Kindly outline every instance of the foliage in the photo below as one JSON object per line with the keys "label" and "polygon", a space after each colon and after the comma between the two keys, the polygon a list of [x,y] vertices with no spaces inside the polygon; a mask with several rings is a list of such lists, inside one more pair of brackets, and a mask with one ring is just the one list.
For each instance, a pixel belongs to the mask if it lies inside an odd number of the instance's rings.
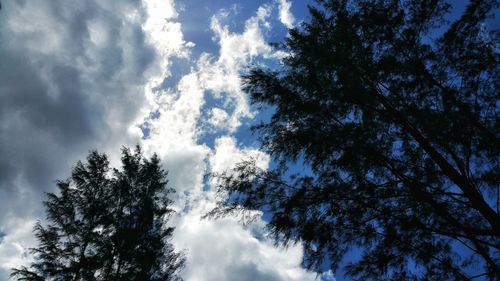
{"label": "foliage", "polygon": [[177,273],[184,263],[183,255],[175,252],[168,240],[172,234],[173,228],[164,226],[165,219],[173,212],[168,206],[172,203],[167,197],[173,190],[166,187],[166,173],[161,169],[159,160],[156,155],[149,159],[144,158],[138,146],[132,154],[127,148],[122,151],[122,170],[110,169],[106,155],[93,151],[88,155],[86,163],[78,162],[74,168],[70,180],[58,181],[59,195],[49,193],[45,204],[48,224],[44,226],[38,221],[34,230],[39,243],[37,248],[31,249],[36,258],[29,268],[13,269],[12,276],[18,280],[117,280],[181,280]]}
{"label": "foliage", "polygon": [[[279,168],[269,171],[259,170],[252,161],[241,163],[232,170],[215,176],[219,179],[218,193],[226,198],[210,214],[223,215],[250,209],[260,209],[270,216],[269,226],[277,242],[285,245],[300,240],[306,249],[305,264],[320,269],[326,262],[335,271],[348,250],[359,249],[360,258],[347,265],[346,273],[357,280],[470,280],[480,276],[500,280],[500,240],[499,191],[500,173],[498,32],[485,28],[485,19],[499,4],[495,1],[471,1],[461,16],[453,22],[446,21],[452,5],[440,0],[325,0],[310,8],[311,20],[292,30],[281,48],[288,53],[280,70],[253,69],[245,78],[245,88],[255,104],[275,108],[271,120],[253,128],[260,133],[263,148],[277,160]],[[310,174],[299,173],[290,177],[290,165],[297,161],[312,169]]]}

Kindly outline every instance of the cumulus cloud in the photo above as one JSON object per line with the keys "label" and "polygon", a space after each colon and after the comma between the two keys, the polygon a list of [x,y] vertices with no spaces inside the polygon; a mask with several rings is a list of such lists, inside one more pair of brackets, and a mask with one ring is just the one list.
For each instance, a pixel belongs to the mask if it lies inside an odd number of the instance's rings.
{"label": "cumulus cloud", "polygon": [[187,270],[184,275],[186,280],[195,281],[244,280],[252,281],[315,280],[316,274],[312,272],[308,272],[301,268],[302,250],[301,246],[293,246],[285,250],[274,247],[272,243],[262,236],[263,222],[257,221],[243,227],[236,218],[227,218],[214,221],[201,219],[200,215],[210,210],[213,206],[213,198],[202,198],[192,211],[181,217],[176,223],[176,231],[173,236],[176,247],[185,249],[188,257]]}
{"label": "cumulus cloud", "polygon": [[209,124],[220,130],[226,128],[230,127],[230,125],[228,122],[229,116],[226,111],[220,108],[216,107],[215,107],[211,109],[210,115],[208,121]]}
{"label": "cumulus cloud", "polygon": [[219,56],[216,58],[206,53],[202,55],[198,63],[201,85],[212,94],[214,98],[218,99],[225,98],[226,109],[232,104],[232,112],[229,113],[229,117],[224,124],[229,132],[234,132],[241,124],[241,119],[253,117],[246,96],[241,90],[240,74],[242,69],[258,56],[269,58],[276,56],[264,38],[262,29],[267,27],[269,24],[267,20],[270,15],[271,6],[262,6],[257,9],[256,15],[245,21],[245,27],[243,33],[234,33],[229,30],[229,27],[221,24],[220,17],[225,17],[228,15],[213,15],[211,22],[211,29],[214,33],[214,37],[220,47]]}
{"label": "cumulus cloud", "polygon": [[282,23],[288,28],[290,29],[294,27],[293,25],[295,21],[295,19],[293,15],[290,10],[291,8],[292,3],[290,1],[284,0],[278,0],[279,6],[279,18]]}
{"label": "cumulus cloud", "polygon": [[233,137],[224,136],[219,138],[215,142],[215,147],[213,155],[211,155],[210,159],[211,171],[215,173],[220,173],[228,170],[234,167],[238,163],[244,160],[251,159],[255,160],[256,166],[263,170],[267,170],[269,164],[270,158],[267,154],[257,149],[253,148],[241,148],[237,146],[236,141]]}
{"label": "cumulus cloud", "polygon": [[[167,169],[177,171],[170,173],[171,183],[177,190],[197,192],[202,190],[202,177],[207,172],[204,165],[195,165],[202,162],[209,156],[210,150],[206,145],[199,143],[198,139],[204,133],[202,130],[204,123],[212,124],[222,131],[234,132],[241,124],[241,119],[253,116],[246,96],[241,90],[240,71],[256,56],[272,57],[273,53],[269,45],[265,41],[261,29],[269,15],[268,8],[260,7],[255,16],[246,21],[244,31],[240,34],[230,32],[228,27],[220,24],[218,15],[212,17],[211,27],[220,48],[217,59],[208,53],[203,53],[198,60],[193,71],[183,76],[174,88],[157,88],[153,84],[150,96],[152,101],[151,111],[158,113],[152,117],[149,113],[145,118],[145,125],[149,130],[149,137],[144,141],[147,151],[156,151],[164,159]],[[189,168],[183,174],[172,155],[181,155],[186,152],[192,154],[193,163],[189,164]],[[206,95],[210,95],[217,100],[223,100],[224,109],[218,108],[208,108],[212,116],[202,116],[204,108],[211,106],[205,103]],[[177,178],[185,176],[192,180],[189,184]]]}
{"label": "cumulus cloud", "polygon": [[[152,16],[148,9],[150,1],[69,1],[47,0],[34,2],[18,1],[2,2],[3,6],[0,12],[0,52],[2,59],[0,66],[0,141],[0,229],[5,235],[0,243],[0,279],[6,280],[9,268],[27,259],[26,248],[33,245],[32,227],[34,218],[43,219],[40,215],[45,192],[55,190],[55,179],[66,179],[76,161],[85,157],[88,150],[95,148],[109,152],[118,152],[121,145],[129,145],[139,142],[141,135],[135,124],[148,103],[144,96],[144,89],[151,77],[165,75],[162,70],[170,57],[185,56],[182,36],[173,24],[165,32],[178,41],[167,40],[162,46],[166,53],[159,61],[156,42],[152,41],[149,31],[154,29],[154,24],[148,24]],[[167,2],[162,16],[164,24],[169,25],[168,18],[176,16],[167,9],[171,3]]]}
{"label": "cumulus cloud", "polygon": [[[316,275],[301,268],[302,249],[299,245],[286,249],[273,247],[272,242],[262,235],[264,222],[258,218],[253,225],[244,227],[236,218],[228,218],[221,220],[209,220],[200,218],[214,206],[215,200],[213,192],[207,188],[203,176],[209,172],[221,172],[229,169],[239,161],[250,158],[255,159],[261,168],[267,169],[269,162],[269,156],[255,148],[240,146],[232,134],[242,123],[242,119],[254,117],[247,98],[241,90],[240,72],[256,57],[273,58],[277,56],[264,39],[263,30],[269,27],[270,6],[262,6],[257,10],[256,14],[245,22],[244,30],[240,33],[231,32],[229,27],[221,24],[221,18],[231,16],[226,9],[211,18],[211,30],[219,47],[218,57],[208,53],[202,53],[192,70],[181,78],[175,87],[154,87],[154,104],[151,111],[156,113],[146,117],[144,125],[148,128],[149,134],[143,142],[147,151],[156,151],[164,161],[165,168],[169,171],[170,184],[178,191],[176,201],[179,214],[172,223],[176,228],[173,241],[177,249],[186,249],[188,265],[182,275],[188,280],[314,280]],[[213,148],[200,141],[208,129],[215,134]],[[220,108],[207,101],[208,96],[221,103]]]}
{"label": "cumulus cloud", "polygon": [[203,176],[205,172],[205,167],[204,160],[209,152],[209,148],[203,144],[198,144],[197,140],[199,135],[197,124],[204,101],[204,91],[200,86],[198,75],[194,73],[183,76],[174,90],[160,90],[156,95],[156,105],[154,109],[158,113],[159,117],[148,118],[147,125],[150,131],[148,139],[143,141],[146,151],[156,152],[164,162],[165,167],[169,172],[170,185],[179,191],[194,192],[202,192]]}
{"label": "cumulus cloud", "polygon": [[[263,233],[264,222],[260,219],[244,227],[235,217],[218,220],[204,220],[200,217],[214,205],[214,195],[204,177],[207,172],[219,172],[250,156],[264,169],[269,165],[269,156],[255,148],[241,146],[233,135],[244,122],[255,116],[241,87],[240,72],[257,58],[272,59],[279,57],[266,42],[264,34],[270,27],[271,5],[260,6],[254,15],[246,20],[243,31],[235,32],[221,22],[222,17],[230,17],[236,8],[212,16],[209,27],[219,52],[204,52],[197,58],[192,57],[191,51],[195,44],[184,39],[181,23],[176,20],[179,14],[172,0],[74,1],[44,0],[35,2],[13,1],[4,3],[0,15],[0,52],[2,56],[0,67],[0,168],[0,251],[0,279],[6,279],[10,268],[28,262],[31,258],[26,249],[34,244],[32,229],[35,219],[41,219],[43,193],[54,191],[56,179],[69,177],[71,167],[86,156],[88,150],[96,148],[109,154],[114,165],[119,162],[119,146],[141,143],[146,153],[158,153],[169,173],[169,184],[177,190],[177,216],[171,221],[176,228],[174,243],[179,250],[187,249],[188,265],[183,273],[185,280],[314,280],[316,275],[301,268],[302,248],[298,245],[287,249],[275,248]],[[170,77],[174,58],[180,58],[191,64],[191,69],[171,87],[165,86],[165,78]],[[204,139],[208,132],[214,133],[212,146]]]}

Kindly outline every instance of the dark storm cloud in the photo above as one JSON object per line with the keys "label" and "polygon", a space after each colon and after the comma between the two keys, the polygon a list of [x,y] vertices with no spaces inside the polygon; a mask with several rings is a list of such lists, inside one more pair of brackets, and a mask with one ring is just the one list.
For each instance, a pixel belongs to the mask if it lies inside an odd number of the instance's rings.
{"label": "dark storm cloud", "polygon": [[[129,101],[126,85],[132,83],[143,83],[145,77],[141,75],[154,58],[154,52],[145,43],[145,38],[140,25],[125,27],[121,19],[112,15],[111,11],[99,11],[100,6],[91,1],[72,10],[73,3],[66,1],[45,1],[37,3],[38,7],[29,7],[36,4],[21,1],[9,3],[4,6],[0,20],[0,115],[1,121],[0,134],[2,143],[0,151],[3,156],[0,160],[3,188],[16,188],[11,184],[6,187],[5,180],[14,177],[13,173],[23,173],[23,177],[38,185],[32,188],[45,189],[47,171],[60,164],[57,155],[43,155],[49,152],[59,151],[79,154],[79,146],[88,151],[88,144],[96,137],[96,133],[106,126],[103,113],[106,109],[107,102],[120,100]],[[108,41],[102,46],[92,46],[89,42],[89,22],[96,18],[102,18],[107,31]],[[124,51],[120,45],[121,37],[125,29],[130,34],[128,40],[129,46],[135,53],[128,58],[124,58]],[[46,14],[39,18],[30,18],[33,22],[24,22],[24,9],[39,9]],[[49,50],[45,50],[54,38],[63,42]],[[126,76],[115,77],[127,63]],[[57,24],[60,30],[53,30],[43,27],[52,24]],[[48,18],[52,19],[51,24],[43,21]],[[30,167],[29,171],[24,171],[27,163]],[[135,108],[126,106],[128,110]]]}
{"label": "dark storm cloud", "polygon": [[[83,137],[92,136],[92,116],[85,113],[92,112],[88,100],[81,88],[79,73],[74,67],[48,62],[44,63],[46,69],[43,72],[50,80],[57,93],[50,93],[49,85],[40,78],[42,71],[29,62],[29,54],[20,54],[7,49],[0,43],[0,50],[3,62],[0,66],[0,111],[2,123],[11,128],[1,128],[3,129],[20,130],[25,135],[14,138],[7,133],[1,135],[14,141],[14,145],[18,145],[20,141],[29,136],[28,132],[21,129],[31,129],[35,131],[41,130],[54,136],[63,144],[78,142]],[[26,125],[34,128],[21,128]]]}
{"label": "dark storm cloud", "polygon": [[[56,179],[66,179],[70,174],[70,170],[77,160],[84,158],[88,150],[95,148],[106,149],[110,142],[116,151],[127,140],[119,134],[126,135],[127,127],[136,116],[143,102],[141,90],[146,80],[145,74],[155,59],[154,49],[149,44],[141,26],[145,16],[140,1],[14,1],[4,2],[0,14],[0,229],[3,242],[0,251],[0,263],[4,268],[16,252],[17,243],[6,244],[16,230],[13,225],[20,225],[26,218],[26,223],[32,223],[31,218],[44,219],[40,208],[45,192],[54,191]],[[6,278],[6,271],[0,268],[0,280]]]}
{"label": "dark storm cloud", "polygon": [[[240,69],[255,56],[270,56],[270,48],[262,37],[267,29],[271,6],[252,7],[251,14],[242,14],[243,30],[231,31],[211,13],[203,15],[205,23],[192,25],[210,32],[213,50],[199,49],[200,58],[193,57],[190,48],[195,45],[184,42],[181,25],[176,19],[172,0],[152,0],[71,0],[1,1],[4,5],[0,11],[0,280],[7,280],[9,267],[29,263],[27,249],[34,241],[32,229],[36,219],[43,219],[42,202],[45,198],[44,192],[55,191],[55,180],[68,178],[77,160],[84,160],[88,150],[96,148],[119,157],[119,147],[140,142],[140,136],[129,132],[130,127],[145,121],[138,119],[150,110],[158,113],[150,122],[156,125],[150,128],[150,148],[159,153],[169,174],[170,185],[178,190],[178,194],[186,197],[187,206],[177,218],[174,242],[179,249],[187,249],[190,263],[183,273],[186,280],[313,280],[314,274],[299,267],[303,251],[298,245],[285,250],[273,247],[271,241],[258,240],[234,218],[222,221],[207,221],[200,218],[214,202],[211,194],[201,191],[208,161],[214,160],[212,167],[222,167],[238,158],[259,152],[238,146],[230,135],[218,135],[221,149],[210,149],[199,137],[202,106],[207,106],[203,91],[233,93],[234,102],[221,102],[222,121],[229,123],[235,129],[242,124],[238,121],[251,115],[237,78]],[[175,70],[171,66],[173,56],[191,61],[183,70],[190,73],[184,76],[174,75],[174,80],[180,79],[171,92],[148,91],[156,86]],[[191,10],[185,10],[187,16],[197,18]],[[146,150],[148,139],[141,143]],[[148,101],[153,95],[159,101]],[[260,220],[256,227],[263,229]],[[226,14],[222,9],[218,15]]]}

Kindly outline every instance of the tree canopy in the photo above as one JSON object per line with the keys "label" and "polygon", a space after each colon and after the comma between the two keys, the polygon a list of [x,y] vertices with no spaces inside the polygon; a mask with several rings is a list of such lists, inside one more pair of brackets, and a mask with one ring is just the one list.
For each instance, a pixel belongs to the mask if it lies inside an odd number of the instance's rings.
{"label": "tree canopy", "polygon": [[86,163],[78,162],[73,169],[70,179],[58,182],[59,194],[49,193],[45,202],[47,225],[37,222],[34,231],[39,243],[38,247],[31,249],[35,259],[31,266],[13,270],[12,277],[18,280],[71,280],[75,281],[86,280],[104,280],[108,281],[133,280],[141,281],[150,280],[181,280],[177,273],[184,265],[183,254],[174,252],[173,246],[168,242],[174,229],[165,225],[166,220],[172,211],[169,207],[171,202],[168,196],[173,190],[167,187],[166,172],[162,170],[157,156],[147,159],[143,157],[139,147],[133,152],[123,148],[122,155],[122,170],[111,169],[106,155],[93,151],[88,155]]}
{"label": "tree canopy", "polygon": [[[256,68],[244,77],[244,89],[258,106],[270,106],[275,110],[270,119],[253,128],[261,137],[262,147],[278,162],[278,167],[269,171],[259,170],[252,161],[243,162],[227,173],[216,175],[219,181],[218,192],[225,197],[210,214],[219,216],[250,209],[263,210],[269,217],[269,227],[277,242],[285,245],[299,240],[305,247],[305,262],[309,267],[338,269],[341,259],[353,248],[361,255],[344,268],[347,275],[359,280],[470,280],[480,277],[500,281],[500,196],[499,77],[498,30],[489,30],[485,21],[499,5],[497,1],[470,1],[461,15],[455,19],[450,15],[453,5],[441,0],[322,0],[314,7],[310,7],[310,20],[290,31],[289,36],[279,47],[288,54],[279,69]],[[294,173],[289,168],[296,161],[311,169],[311,173]]]}

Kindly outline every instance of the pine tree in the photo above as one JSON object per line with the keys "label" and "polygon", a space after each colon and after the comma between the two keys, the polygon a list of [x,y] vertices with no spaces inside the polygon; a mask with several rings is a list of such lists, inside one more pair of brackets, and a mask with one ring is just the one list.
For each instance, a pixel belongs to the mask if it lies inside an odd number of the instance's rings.
{"label": "pine tree", "polygon": [[[253,69],[245,78],[245,88],[256,105],[273,107],[274,111],[270,121],[254,127],[261,135],[262,146],[278,162],[278,168],[262,172],[251,161],[242,163],[229,172],[219,175],[219,192],[227,197],[211,214],[216,216],[249,209],[261,209],[270,217],[269,226],[277,241],[286,245],[292,241],[301,241],[305,248],[305,261],[308,266],[323,270],[326,263],[335,271],[348,251],[355,249],[361,256],[344,268],[346,274],[359,280],[469,280],[482,277],[500,280],[500,199],[499,77],[498,31],[489,31],[484,22],[498,5],[497,1],[471,1],[461,16],[453,22],[446,20],[453,5],[441,0],[321,0],[318,7],[310,7],[311,20],[292,30],[281,47],[288,55],[283,61],[283,68],[273,71],[262,68]],[[298,161],[312,172],[289,177],[291,164]]]}
{"label": "pine tree", "polygon": [[122,170],[110,169],[106,155],[93,151],[88,155],[86,163],[78,162],[74,168],[70,180],[58,181],[59,195],[49,193],[45,203],[48,224],[44,227],[41,222],[37,223],[34,230],[39,243],[38,247],[32,249],[35,259],[31,266],[13,270],[12,276],[18,280],[110,280],[181,280],[177,273],[184,263],[183,255],[175,252],[168,240],[172,236],[173,228],[164,226],[164,222],[172,211],[168,208],[171,202],[167,197],[173,190],[166,187],[166,173],[161,169],[159,161],[156,155],[149,159],[144,159],[138,146],[133,154],[127,148],[122,151]]}

